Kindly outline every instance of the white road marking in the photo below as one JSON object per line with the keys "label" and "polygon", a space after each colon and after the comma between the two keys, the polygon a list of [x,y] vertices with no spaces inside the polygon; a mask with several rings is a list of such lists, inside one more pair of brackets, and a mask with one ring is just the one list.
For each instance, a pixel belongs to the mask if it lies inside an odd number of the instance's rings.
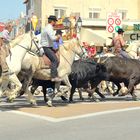
{"label": "white road marking", "polygon": [[44,120],[51,122],[59,122],[78,119],[84,118],[97,116],[109,114],[121,112],[130,111],[136,110],[140,110],[140,107],[133,107],[131,108],[120,109],[114,110],[104,111],[100,112],[92,113],[81,115],[69,117],[57,118],[50,117],[46,116],[37,115],[29,113],[18,111],[6,111],[8,112],[21,115],[27,116],[39,119]]}

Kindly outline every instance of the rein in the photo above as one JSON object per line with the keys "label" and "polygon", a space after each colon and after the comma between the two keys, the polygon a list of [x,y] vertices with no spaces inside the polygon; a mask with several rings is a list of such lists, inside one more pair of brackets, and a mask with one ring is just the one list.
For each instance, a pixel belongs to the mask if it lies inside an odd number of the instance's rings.
{"label": "rein", "polygon": [[[36,56],[34,55],[38,55],[38,53],[40,50],[37,44],[33,38],[32,35],[33,37],[33,33],[31,32],[30,36],[31,34],[31,43],[30,48],[27,48],[19,44],[15,44],[25,49],[25,51],[26,49],[28,53],[31,53],[29,54]],[[32,47],[33,43],[34,43],[37,49],[37,51],[36,52],[32,51]]]}
{"label": "rein", "polygon": [[36,55],[38,54],[36,53],[30,49],[27,48],[19,44],[15,44],[25,49],[25,51],[26,49],[29,54],[30,52],[30,54],[35,56]]}

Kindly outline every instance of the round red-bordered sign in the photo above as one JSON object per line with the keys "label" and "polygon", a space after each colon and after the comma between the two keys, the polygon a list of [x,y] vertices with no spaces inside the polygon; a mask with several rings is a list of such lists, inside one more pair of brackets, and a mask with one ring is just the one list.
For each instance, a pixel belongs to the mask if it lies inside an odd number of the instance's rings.
{"label": "round red-bordered sign", "polygon": [[114,19],[113,18],[109,18],[108,20],[108,24],[111,25],[115,24],[114,23]]}
{"label": "round red-bordered sign", "polygon": [[121,23],[121,21],[118,17],[116,20],[115,18],[115,23],[116,25],[120,25]]}
{"label": "round red-bordered sign", "polygon": [[112,33],[114,31],[114,27],[110,25],[110,27],[109,25],[107,29],[108,31],[108,32]]}

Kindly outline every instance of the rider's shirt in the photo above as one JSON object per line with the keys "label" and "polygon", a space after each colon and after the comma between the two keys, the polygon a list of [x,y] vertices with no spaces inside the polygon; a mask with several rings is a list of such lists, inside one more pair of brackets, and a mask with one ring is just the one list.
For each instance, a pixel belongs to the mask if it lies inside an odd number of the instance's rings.
{"label": "rider's shirt", "polygon": [[53,29],[53,26],[50,24],[48,24],[44,29],[41,35],[41,45],[44,47],[53,47],[53,43],[57,38],[55,35],[55,33]]}
{"label": "rider's shirt", "polygon": [[125,44],[125,43],[123,39],[122,35],[118,34],[120,35],[118,35],[113,39],[112,44],[114,46],[115,52],[118,52],[123,49],[122,48]]}

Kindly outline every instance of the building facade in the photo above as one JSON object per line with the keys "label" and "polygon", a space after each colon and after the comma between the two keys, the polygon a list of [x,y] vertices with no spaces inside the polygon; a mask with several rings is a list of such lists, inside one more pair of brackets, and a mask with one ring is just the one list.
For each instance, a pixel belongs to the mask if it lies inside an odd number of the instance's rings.
{"label": "building facade", "polygon": [[[85,29],[86,29],[88,33],[90,28],[92,33],[93,31],[91,30],[96,30],[105,31],[106,29],[106,21],[107,13],[110,12],[117,12],[122,14],[122,24],[127,25],[139,24],[140,22],[140,10],[139,6],[140,4],[140,0],[117,0],[117,2],[114,2],[114,0],[25,0],[26,5],[27,9],[27,14],[29,17],[33,14],[37,15],[40,20],[40,21],[43,28],[47,22],[47,17],[50,15],[55,15],[58,17],[57,18],[73,16],[80,16],[82,19],[82,30],[84,31],[84,35],[86,33]],[[99,34],[103,34],[100,31]],[[81,37],[85,39],[85,36]]]}

